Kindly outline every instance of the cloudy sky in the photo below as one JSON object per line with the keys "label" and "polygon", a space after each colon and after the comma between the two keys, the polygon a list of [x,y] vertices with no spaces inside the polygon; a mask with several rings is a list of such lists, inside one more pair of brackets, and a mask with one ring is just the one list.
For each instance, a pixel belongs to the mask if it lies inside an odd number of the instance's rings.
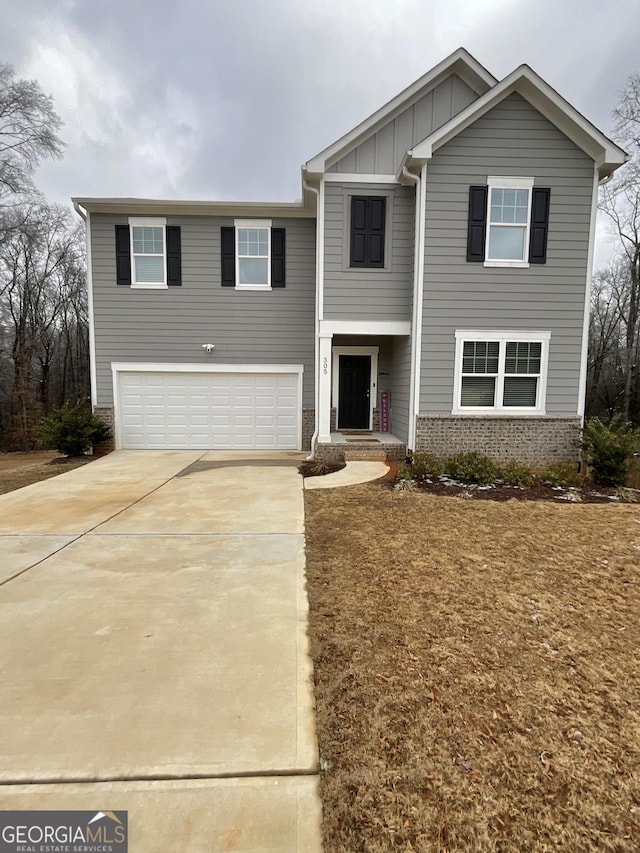
{"label": "cloudy sky", "polygon": [[329,144],[458,47],[464,46],[499,79],[525,61],[602,130],[611,130],[610,111],[629,74],[640,71],[640,26],[636,0],[379,0],[95,0],[0,0],[0,61],[12,63],[20,77],[36,78],[53,100],[64,122],[65,158],[42,166],[36,176],[38,185],[53,200],[66,202],[71,195],[258,200],[292,200],[300,196],[300,165]]}

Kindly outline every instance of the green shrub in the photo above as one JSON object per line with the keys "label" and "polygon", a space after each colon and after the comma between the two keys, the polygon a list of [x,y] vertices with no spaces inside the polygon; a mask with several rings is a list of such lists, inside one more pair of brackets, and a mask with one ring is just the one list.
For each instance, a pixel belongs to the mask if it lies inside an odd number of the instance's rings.
{"label": "green shrub", "polygon": [[437,476],[443,473],[445,469],[444,460],[430,453],[417,453],[413,455],[411,469],[413,476],[417,477],[423,475],[430,474]]}
{"label": "green shrub", "polygon": [[110,429],[100,419],[94,416],[86,405],[81,402],[72,407],[68,403],[58,409],[53,411],[41,422],[41,438],[45,444],[68,456],[79,456],[90,447],[100,441],[104,441],[110,437]]}
{"label": "green shrub", "polygon": [[548,467],[542,476],[543,480],[553,486],[560,486],[564,487],[577,486],[582,484],[584,479],[578,470],[575,462],[566,461],[555,463]]}
{"label": "green shrub", "polygon": [[490,458],[477,452],[457,453],[445,461],[444,465],[446,472],[461,482],[482,485],[493,483],[499,475],[499,467]]}
{"label": "green shrub", "polygon": [[534,487],[539,482],[539,478],[535,471],[528,465],[515,460],[511,460],[502,467],[501,474],[502,478],[506,484],[526,488]]}
{"label": "green shrub", "polygon": [[607,486],[625,485],[628,475],[628,458],[633,455],[640,441],[640,434],[638,430],[633,430],[630,424],[624,421],[621,415],[616,415],[608,426],[595,417],[585,423],[582,433],[581,446],[585,454],[585,459],[589,465],[595,482]]}

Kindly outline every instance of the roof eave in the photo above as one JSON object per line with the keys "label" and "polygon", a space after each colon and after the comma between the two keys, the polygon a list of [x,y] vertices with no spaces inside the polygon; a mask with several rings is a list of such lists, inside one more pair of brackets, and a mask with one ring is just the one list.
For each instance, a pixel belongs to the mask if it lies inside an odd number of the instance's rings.
{"label": "roof eave", "polygon": [[427,87],[433,88],[450,74],[455,73],[479,95],[483,94],[497,83],[497,79],[463,48],[459,48],[378,110],[336,141],[308,161],[304,167],[309,177],[322,175],[330,165],[355,147],[365,138],[370,135],[404,109]]}
{"label": "roof eave", "polygon": [[497,104],[514,92],[520,94],[598,164],[602,163],[605,177],[628,160],[628,155],[572,106],[528,66],[522,65],[464,110],[409,151],[409,164],[413,166],[430,158],[433,152],[448,142]]}
{"label": "roof eave", "polygon": [[205,216],[203,215],[232,216],[311,217],[315,217],[315,208],[303,202],[279,202],[180,200],[117,198],[73,197],[72,202],[81,206],[90,213],[97,213],[131,215],[141,214]]}

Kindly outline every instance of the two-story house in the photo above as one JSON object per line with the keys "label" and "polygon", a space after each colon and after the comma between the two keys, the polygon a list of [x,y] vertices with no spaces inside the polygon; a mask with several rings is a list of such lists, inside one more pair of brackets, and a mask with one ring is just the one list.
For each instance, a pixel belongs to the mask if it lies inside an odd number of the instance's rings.
{"label": "two-story house", "polygon": [[75,198],[74,203],[87,222],[93,410],[113,426],[116,448],[222,448],[305,449],[330,460],[363,440],[399,458],[408,450],[445,454],[476,448],[498,459],[514,458],[534,463],[575,457],[574,437],[584,413],[590,285],[598,185],[626,160],[626,154],[524,64],[499,81],[462,48],[302,167],[302,201],[294,203],[245,203],[113,198]]}

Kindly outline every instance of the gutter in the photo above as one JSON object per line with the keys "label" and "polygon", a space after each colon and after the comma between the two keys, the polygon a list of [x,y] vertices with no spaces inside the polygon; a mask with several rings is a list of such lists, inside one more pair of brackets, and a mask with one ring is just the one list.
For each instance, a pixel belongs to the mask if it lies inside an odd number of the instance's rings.
{"label": "gutter", "polygon": [[85,223],[86,252],[87,298],[89,337],[90,387],[92,410],[98,405],[97,395],[97,372],[96,365],[95,332],[92,277],[91,231],[90,213],[81,207],[80,203],[75,197],[72,201],[75,210]]}
{"label": "gutter", "polygon": [[414,253],[414,274],[411,331],[411,359],[409,401],[408,444],[407,450],[409,454],[415,450],[416,438],[416,418],[419,406],[422,326],[423,293],[424,285],[424,251],[426,203],[426,163],[422,166],[420,176],[410,172],[404,164],[401,173],[403,180],[416,186]]}
{"label": "gutter", "polygon": [[[322,242],[321,238],[323,229],[324,216],[321,224],[320,207],[321,196],[325,196],[319,189],[308,183],[303,172],[302,184],[304,189],[314,193],[316,198],[316,275],[315,298],[315,326],[314,355],[315,378],[314,397],[315,401],[314,420],[314,432],[311,439],[311,451],[306,461],[311,461],[315,458],[315,454],[319,432],[319,390],[320,374],[319,351],[319,338],[321,307],[320,283],[322,272],[321,266]],[[323,187],[323,183],[321,183],[321,190]]]}

